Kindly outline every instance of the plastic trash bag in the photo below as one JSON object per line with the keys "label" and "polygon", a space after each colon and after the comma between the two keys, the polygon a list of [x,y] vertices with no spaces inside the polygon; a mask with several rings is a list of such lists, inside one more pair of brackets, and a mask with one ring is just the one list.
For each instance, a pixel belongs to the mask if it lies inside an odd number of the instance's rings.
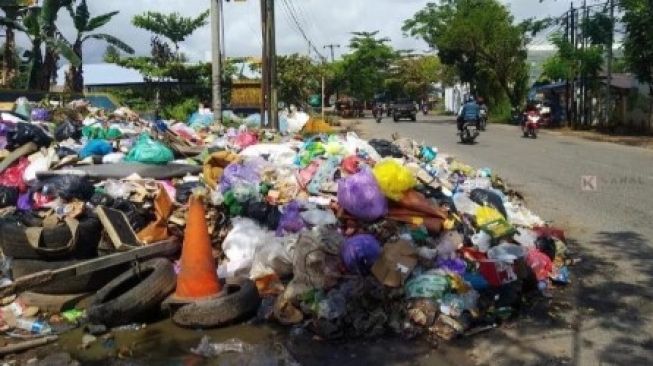
{"label": "plastic trash bag", "polygon": [[193,128],[198,129],[206,127],[212,125],[214,120],[214,113],[203,113],[195,112],[189,117],[188,124]]}
{"label": "plastic trash bag", "polygon": [[469,195],[471,200],[480,205],[493,207],[497,210],[506,218],[508,217],[506,210],[504,206],[502,198],[497,194],[489,190],[477,188],[472,190]]}
{"label": "plastic trash bag", "polygon": [[374,221],[387,214],[387,201],[380,189],[377,182],[372,174],[369,170],[364,170],[338,181],[337,201],[343,209],[353,216],[364,221]]}
{"label": "plastic trash bag", "polygon": [[74,175],[57,175],[38,182],[37,186],[44,195],[52,197],[58,197],[66,200],[70,200],[76,198],[87,202],[94,195],[95,188],[91,181],[87,177],[83,177]]}
{"label": "plastic trash bag", "polygon": [[371,268],[381,254],[381,247],[378,241],[374,236],[367,234],[358,234],[346,239],[341,249],[341,258],[345,266],[349,272],[364,275],[369,274]]}
{"label": "plastic trash bag", "polygon": [[80,150],[79,155],[80,159],[84,159],[89,156],[93,156],[98,155],[102,156],[111,153],[113,149],[111,144],[104,140],[98,139],[94,139],[87,142],[85,146]]}
{"label": "plastic trash bag", "polygon": [[252,132],[249,132],[245,131],[247,132],[242,132],[237,135],[234,141],[234,145],[241,149],[243,149],[251,145],[254,145],[258,143],[258,135]]}
{"label": "plastic trash bag", "polygon": [[354,132],[348,132],[344,144],[348,154],[346,155],[356,155],[370,158],[375,161],[380,161],[382,158],[378,153],[368,142],[364,140],[359,138]]}
{"label": "plastic trash bag", "polygon": [[536,249],[532,249],[527,253],[526,258],[526,262],[539,282],[547,279],[553,270],[553,265],[551,259],[544,253]]}
{"label": "plastic trash bag", "polygon": [[48,149],[45,154],[41,153],[32,157],[33,159],[29,166],[25,170],[23,174],[23,178],[25,182],[30,182],[36,180],[36,175],[38,172],[47,171],[50,167],[57,157],[55,149]]}
{"label": "plastic trash bag", "polygon": [[14,187],[4,186],[0,185],[0,208],[10,207],[12,206],[16,206],[19,198],[19,192],[18,188]]}
{"label": "plastic trash bag", "polygon": [[42,128],[37,125],[26,123],[17,123],[12,130],[7,133],[7,147],[9,150],[13,150],[29,142],[34,142],[39,147],[46,147],[50,145],[52,141],[52,137]]}
{"label": "plastic trash bag", "polygon": [[369,144],[383,157],[387,157],[402,158],[403,154],[402,150],[397,146],[387,140],[381,139],[370,139]]}
{"label": "plastic trash bag", "polygon": [[487,206],[483,206],[476,209],[476,222],[478,227],[488,233],[494,239],[507,236],[514,234],[514,229],[496,209]]}
{"label": "plastic trash bag", "polygon": [[287,131],[281,131],[283,132],[287,132],[291,134],[299,133],[309,120],[310,119],[309,115],[303,112],[296,112],[291,114],[286,117],[287,127]]}
{"label": "plastic trash bag", "polygon": [[45,108],[35,108],[31,110],[30,117],[31,121],[49,121],[51,118],[51,114],[49,110]]}
{"label": "plastic trash bag", "polygon": [[11,187],[16,187],[21,192],[26,191],[27,187],[23,177],[25,171],[31,162],[25,157],[23,157],[18,160],[19,161],[8,168],[4,170],[0,176],[0,185]]}
{"label": "plastic trash bag", "polygon": [[273,232],[265,229],[249,218],[232,218],[232,228],[223,241],[222,246],[223,251],[228,260],[220,263],[218,270],[220,278],[231,278],[235,277],[248,278],[256,252],[261,248],[277,241],[284,240],[275,236]]}
{"label": "plastic trash bag", "polygon": [[63,141],[69,139],[78,140],[82,137],[81,128],[72,122],[68,120],[57,126],[54,132],[54,136],[57,141]]}
{"label": "plastic trash bag", "polygon": [[301,212],[301,216],[304,221],[308,224],[318,226],[334,225],[337,223],[337,219],[334,213],[330,210],[313,209]]}
{"label": "plastic trash bag", "polygon": [[425,274],[420,275],[413,278],[408,281],[405,286],[406,298],[410,299],[415,298],[421,298],[440,299],[449,289],[450,285],[446,275],[425,273]]}
{"label": "plastic trash bag", "polygon": [[293,253],[294,247],[297,237],[287,236],[282,239],[285,241],[277,240],[269,242],[256,251],[248,277],[254,280],[271,275],[275,275],[280,278],[286,277],[292,275],[293,271]]}
{"label": "plastic trash bag", "polygon": [[189,202],[188,201],[194,190],[200,187],[205,186],[199,181],[192,181],[190,182],[183,182],[175,186],[176,192],[174,197],[176,202],[181,204],[185,204]]}
{"label": "plastic trash bag", "polygon": [[120,138],[122,136],[122,132],[115,128],[109,128],[105,129],[99,126],[86,126],[82,128],[82,136],[88,139],[97,139],[112,140]]}
{"label": "plastic trash bag", "polygon": [[518,245],[513,244],[509,243],[502,243],[489,249],[487,253],[488,258],[491,259],[508,263],[512,263],[517,260],[524,258],[526,252],[524,248]]}
{"label": "plastic trash bag", "polygon": [[257,187],[260,183],[260,177],[259,172],[257,169],[258,164],[251,161],[253,160],[249,160],[242,163],[233,163],[228,165],[224,170],[220,180],[220,188],[223,193],[230,190],[235,186],[239,184],[252,185]]}
{"label": "plastic trash bag", "polygon": [[296,233],[304,229],[305,225],[303,220],[300,214],[300,205],[296,201],[292,201],[284,207],[282,215],[276,233],[277,236],[282,236],[287,233]]}
{"label": "plastic trash bag", "polygon": [[462,213],[469,215],[475,215],[476,211],[479,207],[476,203],[471,200],[466,194],[462,193],[457,193],[453,195],[453,201],[456,211]]}
{"label": "plastic trash bag", "polygon": [[29,100],[25,97],[19,97],[16,101],[15,105],[15,109],[14,112],[19,115],[26,119],[30,118],[31,112],[31,107],[29,103]]}
{"label": "plastic trash bag", "polygon": [[116,152],[118,153],[111,153],[107,154],[102,157],[102,163],[105,164],[113,164],[118,163],[123,161],[125,157],[125,154],[120,152]]}
{"label": "plastic trash bag", "polygon": [[276,165],[293,165],[297,153],[287,144],[257,144],[249,146],[241,151],[238,155],[246,157],[266,157],[266,160]]}
{"label": "plastic trash bag", "polygon": [[172,151],[162,143],[153,139],[147,134],[143,133],[139,137],[137,142],[131,149],[125,158],[125,161],[139,162],[149,164],[166,164],[174,159],[174,155]]}
{"label": "plastic trash bag", "polygon": [[403,193],[412,188],[417,184],[417,182],[412,172],[392,159],[388,159],[377,163],[373,169],[373,173],[382,192],[389,198],[397,202],[402,197]]}

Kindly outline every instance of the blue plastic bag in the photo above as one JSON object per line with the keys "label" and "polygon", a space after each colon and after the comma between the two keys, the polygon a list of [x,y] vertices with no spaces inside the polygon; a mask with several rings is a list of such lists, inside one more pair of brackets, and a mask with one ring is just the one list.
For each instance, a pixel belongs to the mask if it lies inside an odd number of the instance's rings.
{"label": "blue plastic bag", "polygon": [[379,257],[381,254],[381,246],[375,237],[369,234],[358,234],[346,239],[341,249],[341,258],[345,266],[349,272],[364,275],[370,274],[370,269]]}
{"label": "blue plastic bag", "polygon": [[83,159],[89,156],[98,155],[103,156],[111,153],[113,149],[111,144],[105,140],[98,139],[94,139],[88,141],[85,146],[81,149],[78,155],[82,159]]}

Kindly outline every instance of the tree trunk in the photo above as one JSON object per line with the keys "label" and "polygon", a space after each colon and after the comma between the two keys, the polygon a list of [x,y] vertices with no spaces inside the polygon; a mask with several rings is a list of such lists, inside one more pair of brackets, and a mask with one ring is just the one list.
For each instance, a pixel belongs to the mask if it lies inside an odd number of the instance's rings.
{"label": "tree trunk", "polygon": [[[16,45],[15,40],[15,32],[11,27],[7,26],[5,29],[5,42],[3,55],[2,72],[2,83],[4,87],[11,86],[16,76],[16,64],[15,49]],[[10,19],[16,19],[16,10],[13,8],[5,8],[5,16]]]}
{"label": "tree trunk", "polygon": [[40,89],[41,79],[43,64],[43,59],[41,49],[41,42],[39,39],[35,39],[33,42],[31,61],[29,74],[27,86],[28,90],[36,90]]}
{"label": "tree trunk", "polygon": [[84,86],[83,71],[83,66],[81,62],[83,57],[82,52],[82,41],[78,38],[73,46],[73,50],[80,60],[80,66],[75,66],[70,63],[69,69],[66,73],[66,78],[65,82],[64,91],[68,93],[83,93]]}
{"label": "tree trunk", "polygon": [[46,91],[50,91],[52,78],[56,76],[57,64],[59,57],[55,49],[47,45],[46,48],[45,57],[43,63],[39,86],[39,90]]}

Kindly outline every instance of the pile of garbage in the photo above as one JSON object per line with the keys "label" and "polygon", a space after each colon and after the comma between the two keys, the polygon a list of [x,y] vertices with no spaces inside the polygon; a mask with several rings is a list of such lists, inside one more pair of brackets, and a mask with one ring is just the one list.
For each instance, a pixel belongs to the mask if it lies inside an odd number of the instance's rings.
{"label": "pile of garbage", "polygon": [[523,199],[488,168],[475,169],[431,147],[397,135],[390,140],[363,140],[354,133],[311,133],[328,131],[320,121],[286,120],[292,132],[283,134],[249,127],[225,128],[194,117],[190,123],[171,121],[144,121],[126,107],[109,114],[88,114],[81,120],[50,121],[50,112],[32,113],[32,121],[0,121],[0,247],[3,253],[0,295],[4,296],[1,324],[7,333],[54,334],[85,323],[92,336],[160,314],[171,316],[177,325],[196,328],[222,326],[255,317],[312,332],[323,339],[378,336],[391,333],[410,338],[422,336],[437,342],[491,328],[516,315],[528,298],[553,296],[556,286],[569,283],[569,258],[562,230],[551,227],[525,207]]}

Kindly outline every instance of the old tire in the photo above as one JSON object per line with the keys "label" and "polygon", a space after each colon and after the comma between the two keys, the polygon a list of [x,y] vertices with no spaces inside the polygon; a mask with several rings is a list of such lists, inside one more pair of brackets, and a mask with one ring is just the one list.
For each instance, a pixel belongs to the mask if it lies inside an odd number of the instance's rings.
{"label": "old tire", "polygon": [[168,295],[174,291],[176,284],[176,277],[172,263],[167,258],[155,258],[142,263],[138,266],[135,266],[114,279],[97,292],[87,311],[90,322],[104,324],[108,326],[115,326],[132,322],[158,306]]}
{"label": "old tire", "polygon": [[[96,291],[108,283],[117,276],[129,268],[129,265],[123,265],[113,267],[87,274],[80,275],[70,278],[55,280],[43,285],[30,289],[30,291],[41,294],[51,294],[55,295],[66,294],[72,294]],[[72,260],[64,261],[55,261],[27,260],[21,259],[12,261],[12,277],[15,278],[46,270],[53,270],[72,265],[78,262]]]}
{"label": "old tire", "polygon": [[188,304],[181,307],[175,312],[172,319],[174,323],[183,327],[198,328],[208,328],[224,326],[246,318],[254,314],[257,310],[261,302],[259,294],[254,282],[249,279],[238,285],[226,285],[226,291],[227,293],[220,297]]}
{"label": "old tire", "polygon": [[[26,234],[26,229],[31,226],[39,226],[41,221],[33,218],[24,218],[20,220],[9,219],[0,221],[0,246],[4,254],[15,259],[30,259],[34,260],[53,259],[88,259],[97,257],[97,248],[101,237],[102,229],[100,221],[95,216],[87,215],[79,220],[78,233],[78,239],[75,247],[70,251],[65,251],[61,253],[45,253],[36,251],[28,242]],[[63,222],[54,227],[43,229],[40,247],[51,249],[63,248],[70,240],[72,235],[69,228]]]}

